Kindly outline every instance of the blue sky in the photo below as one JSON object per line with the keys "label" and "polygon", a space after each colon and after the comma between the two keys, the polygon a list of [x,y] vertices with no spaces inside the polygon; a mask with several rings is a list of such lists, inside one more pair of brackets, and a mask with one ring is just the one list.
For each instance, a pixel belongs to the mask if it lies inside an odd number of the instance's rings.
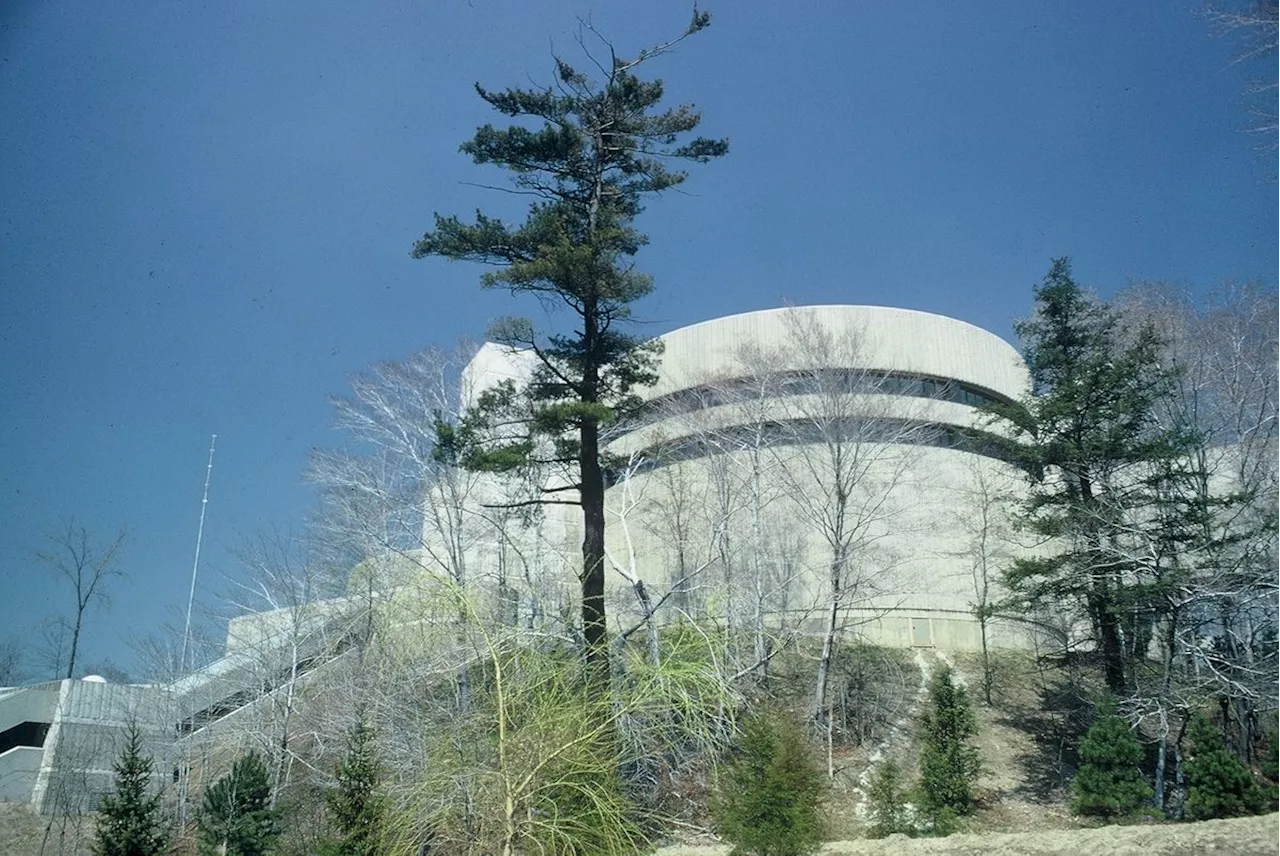
{"label": "blue sky", "polygon": [[[325,398],[344,391],[346,377],[372,362],[482,334],[490,318],[534,308],[477,288],[478,268],[408,256],[435,211],[519,214],[514,198],[467,184],[501,180],[456,152],[475,127],[494,119],[471,89],[549,82],[552,50],[576,60],[575,18],[588,18],[626,54],[678,32],[691,15],[688,2],[605,3],[472,0],[340,3],[119,3],[5,3],[0,21],[0,636],[24,635],[72,601],[29,556],[44,534],[70,515],[104,536],[123,524],[133,536],[110,609],[92,613],[83,660],[135,665],[126,639],[168,620],[185,605],[210,433],[219,434],[198,599],[208,605],[238,567],[231,548],[258,529],[299,527],[312,496],[300,477],[309,448],[340,445]],[[638,259],[657,287],[636,313],[654,334],[715,316],[794,302],[884,303],[952,315],[1008,336],[1053,256],[1072,255],[1078,279],[1108,295],[1131,280],[1162,279],[1204,290],[1225,279],[1277,281],[1275,156],[1260,156],[1241,95],[1251,75],[1275,75],[1274,65],[1232,64],[1233,43],[1213,37],[1197,3],[1011,3],[715,3],[713,27],[650,66],[673,99],[699,105],[707,134],[731,138],[730,156],[697,170],[683,191],[652,201],[641,222],[653,241]]]}

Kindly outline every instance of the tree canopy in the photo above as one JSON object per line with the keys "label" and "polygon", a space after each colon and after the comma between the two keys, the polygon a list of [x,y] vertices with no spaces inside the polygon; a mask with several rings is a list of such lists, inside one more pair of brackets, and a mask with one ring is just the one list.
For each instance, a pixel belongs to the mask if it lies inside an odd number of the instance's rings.
{"label": "tree canopy", "polygon": [[153,759],[144,753],[142,731],[136,723],[130,723],[127,729],[125,746],[113,767],[115,775],[115,792],[103,796],[100,804],[96,838],[93,849],[96,856],[155,856],[167,852],[171,838],[169,824],[161,806],[162,794],[152,792],[151,779],[154,769]]}
{"label": "tree canopy", "polygon": [[[497,112],[518,122],[507,127],[483,126],[460,149],[477,163],[509,170],[515,191],[535,197],[522,223],[514,224],[478,211],[472,223],[437,213],[434,226],[412,248],[414,258],[435,256],[496,266],[480,278],[484,288],[501,288],[570,310],[570,329],[540,333],[527,318],[506,318],[494,324],[488,335],[499,344],[532,355],[533,365],[527,387],[508,383],[487,391],[458,427],[442,432],[441,451],[474,468],[505,472],[531,466],[561,467],[568,481],[537,501],[577,504],[583,508],[582,626],[588,660],[598,664],[607,656],[604,599],[604,492],[607,472],[601,461],[601,430],[634,403],[633,390],[654,380],[654,348],[624,329],[635,302],[652,291],[652,279],[636,270],[632,259],[648,240],[634,225],[646,198],[684,183],[687,174],[668,165],[680,161],[702,163],[727,153],[727,141],[689,136],[702,120],[692,105],[661,108],[665,88],[660,80],[640,78],[637,68],[710,24],[710,14],[698,11],[680,37],[625,59],[585,23],[578,44],[595,37],[609,56],[587,55],[604,76],[598,82],[556,56],[554,83],[546,88],[490,90],[477,83],[476,93]],[[577,502],[562,498],[577,492]]]}
{"label": "tree canopy", "polygon": [[1177,481],[1188,476],[1188,447],[1193,437],[1183,426],[1160,420],[1160,406],[1171,392],[1174,373],[1159,363],[1160,340],[1150,323],[1133,329],[1123,328],[1117,313],[1085,292],[1073,279],[1069,259],[1059,258],[1035,291],[1036,315],[1017,325],[1032,381],[1032,394],[1016,405],[992,408],[1013,426],[1007,452],[1029,475],[1030,489],[1021,520],[1029,530],[1056,543],[1047,553],[1014,560],[1005,580],[1020,611],[1030,612],[1048,605],[1078,604],[1090,623],[1109,689],[1119,695],[1126,689],[1126,659],[1142,648],[1143,628],[1125,625],[1132,615],[1142,614],[1158,594],[1154,582],[1161,569],[1152,565],[1149,551],[1134,549],[1138,543],[1173,539],[1187,518],[1171,512],[1179,495]]}

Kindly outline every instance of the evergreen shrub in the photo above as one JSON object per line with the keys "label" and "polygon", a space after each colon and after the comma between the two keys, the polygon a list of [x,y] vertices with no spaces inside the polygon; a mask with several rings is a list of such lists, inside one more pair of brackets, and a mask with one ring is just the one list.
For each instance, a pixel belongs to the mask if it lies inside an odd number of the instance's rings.
{"label": "evergreen shrub", "polygon": [[1138,766],[1143,757],[1143,750],[1124,719],[1116,715],[1109,706],[1104,706],[1100,716],[1090,728],[1080,744],[1079,751],[1082,762],[1073,783],[1072,811],[1076,814],[1118,819],[1136,815],[1150,802],[1153,793]]}
{"label": "evergreen shrub", "polygon": [[1274,811],[1280,798],[1280,751],[1280,738],[1275,727],[1273,726],[1265,731],[1260,749],[1259,771],[1264,781],[1264,795],[1270,808]]}
{"label": "evergreen shrub", "polygon": [[1193,821],[1241,816],[1261,813],[1266,805],[1266,798],[1249,769],[1228,749],[1218,728],[1202,715],[1198,714],[1193,718],[1187,735],[1191,745],[1191,753],[1183,765],[1188,787],[1184,818]]}
{"label": "evergreen shrub", "polygon": [[386,813],[386,800],[381,788],[383,769],[375,742],[376,734],[361,715],[347,733],[345,755],[336,770],[336,785],[324,793],[324,801],[328,811],[330,823],[336,833],[335,838],[320,848],[321,856],[373,856],[377,853]]}
{"label": "evergreen shrub", "polygon": [[892,760],[885,760],[876,771],[869,782],[868,795],[870,823],[867,832],[869,838],[883,838],[896,833],[901,833],[914,836],[916,830],[910,818],[907,803],[907,790],[904,777],[899,766]]}
{"label": "evergreen shrub", "polygon": [[745,722],[737,753],[722,774],[711,807],[718,833],[734,846],[733,856],[801,856],[815,852],[823,841],[823,825],[820,807],[826,784],[823,774],[812,757],[798,728],[782,717],[776,722],[758,714]]}
{"label": "evergreen shrub", "polygon": [[950,667],[943,667],[932,679],[930,691],[930,704],[922,718],[923,743],[920,764],[920,795],[922,812],[931,822],[936,834],[948,834],[955,829],[957,816],[970,813],[973,808],[973,786],[981,770],[981,760],[977,750],[970,741],[977,735],[977,723],[966,688],[956,683]]}
{"label": "evergreen shrub", "polygon": [[113,768],[115,775],[115,792],[103,796],[100,805],[93,851],[96,856],[157,856],[167,851],[170,841],[170,828],[161,806],[161,794],[149,792],[154,767],[153,758],[142,753],[142,734],[136,723],[129,723],[126,735],[126,743]]}
{"label": "evergreen shrub", "polygon": [[197,829],[197,844],[201,856],[262,856],[270,852],[281,832],[278,814],[271,805],[271,789],[266,765],[259,753],[252,751],[236,761],[230,773],[219,779],[205,792]]}

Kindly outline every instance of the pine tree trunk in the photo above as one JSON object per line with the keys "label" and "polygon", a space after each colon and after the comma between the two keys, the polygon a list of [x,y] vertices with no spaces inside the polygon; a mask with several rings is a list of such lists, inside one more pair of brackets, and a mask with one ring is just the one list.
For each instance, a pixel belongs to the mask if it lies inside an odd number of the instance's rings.
{"label": "pine tree trunk", "polygon": [[584,527],[583,551],[583,566],[581,580],[582,616],[586,664],[594,679],[608,677],[608,653],[606,643],[606,617],[604,597],[605,545],[604,480],[598,457],[599,447],[598,427],[594,419],[586,418],[582,423],[580,460],[581,480],[580,493]]}
{"label": "pine tree trunk", "polygon": [[[593,414],[583,414],[579,430],[579,494],[583,517],[583,564],[581,580],[582,616],[586,666],[589,681],[599,693],[605,692],[609,675],[604,587],[605,567],[605,479],[600,463],[599,422]],[[578,391],[580,401],[588,406],[598,404],[600,392],[600,367],[596,357],[601,332],[597,300],[587,296],[582,306],[584,366],[582,384]],[[592,232],[595,227],[595,206],[598,201],[599,181],[593,195]]]}
{"label": "pine tree trunk", "polygon": [[1120,639],[1119,622],[1109,602],[1100,598],[1095,613],[1100,645],[1104,663],[1104,675],[1109,690],[1117,696],[1122,696],[1126,688],[1124,657]]}

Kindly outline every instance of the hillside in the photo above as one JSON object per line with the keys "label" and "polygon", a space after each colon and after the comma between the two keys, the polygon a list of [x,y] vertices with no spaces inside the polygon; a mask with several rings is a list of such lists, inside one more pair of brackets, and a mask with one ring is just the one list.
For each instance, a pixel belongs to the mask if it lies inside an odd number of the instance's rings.
{"label": "hillside", "polygon": [[[994,661],[996,677],[990,706],[983,703],[980,688],[981,662],[977,654],[952,654],[930,649],[896,649],[852,646],[838,659],[838,692],[843,709],[838,715],[844,735],[833,734],[830,744],[814,734],[813,751],[835,774],[826,805],[830,841],[822,852],[830,854],[1006,854],[1022,853],[1243,854],[1276,853],[1277,815],[1193,824],[1161,823],[1100,827],[1072,816],[1066,809],[1078,736],[1089,721],[1087,670],[1045,665],[1026,652],[998,652]],[[978,720],[983,772],[976,789],[977,811],[962,821],[963,832],[943,839],[909,839],[901,835],[878,841],[865,839],[865,787],[877,765],[890,757],[913,777],[918,757],[917,724],[931,675],[943,665],[950,665],[959,682],[968,685]],[[22,856],[40,853],[87,854],[92,820],[49,823],[20,805],[0,805],[0,853]],[[680,840],[658,850],[659,856],[720,856],[730,851],[714,837],[705,808],[711,776],[709,759],[698,759],[680,776],[667,808],[680,807],[675,826]],[[802,721],[809,700],[812,661],[804,655],[777,658],[773,673],[756,702]],[[306,846],[291,839],[282,842],[281,853],[302,855]]]}
{"label": "hillside", "polygon": [[[1277,853],[1278,815],[1182,824],[1167,824],[1011,833],[959,834],[939,839],[910,839],[900,835],[877,841],[865,840],[828,843],[822,850],[822,854],[847,854],[851,856],[913,856],[917,854],[946,854],[950,856],[1012,856],[1016,854],[1107,854],[1111,856],[1199,856],[1203,854],[1230,854],[1234,856]],[[659,850],[657,856],[722,856],[730,851],[727,846],[678,846]]]}
{"label": "hillside", "polygon": [[[1076,762],[1076,744],[1091,715],[1084,694],[1089,690],[1088,676],[1066,668],[1045,666],[1026,653],[998,652],[994,661],[996,675],[991,706],[982,703],[980,688],[981,662],[977,654],[952,654],[931,650],[860,649],[858,656],[880,664],[865,683],[889,709],[861,746],[834,749],[831,761],[837,773],[826,805],[831,839],[822,852],[835,854],[992,853],[1131,853],[1136,854],[1277,853],[1277,815],[1201,823],[1155,823],[1103,827],[1070,814],[1067,805]],[[943,663],[951,665],[958,681],[969,686],[979,724],[978,743],[984,768],[977,787],[978,811],[962,821],[965,832],[942,839],[911,839],[898,835],[881,841],[865,840],[866,807],[863,790],[877,764],[890,756],[913,775],[918,758],[916,724],[932,672]],[[660,849],[661,856],[712,856],[729,852],[710,835],[690,836],[685,843]],[[796,713],[804,707],[804,673],[776,677],[774,694]]]}

